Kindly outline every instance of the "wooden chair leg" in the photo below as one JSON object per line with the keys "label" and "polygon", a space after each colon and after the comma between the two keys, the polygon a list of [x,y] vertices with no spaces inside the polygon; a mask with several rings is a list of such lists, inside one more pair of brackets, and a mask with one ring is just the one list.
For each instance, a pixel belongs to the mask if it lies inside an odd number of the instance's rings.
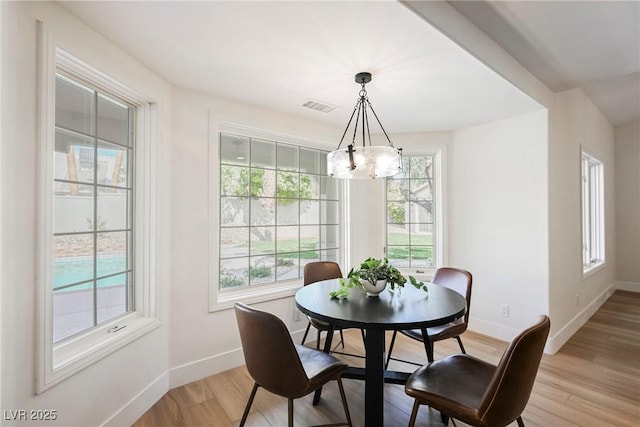
{"label": "wooden chair leg", "polygon": [[337,380],[341,397],[345,414],[347,423],[347,426],[351,427],[352,423],[348,406],[341,378],[338,378]]}
{"label": "wooden chair leg", "polygon": [[293,399],[289,398],[291,399],[288,399],[288,427],[293,427]]}
{"label": "wooden chair leg", "polygon": [[305,331],[304,335],[302,339],[301,345],[304,345],[305,342],[311,326],[311,324],[309,321]]}
{"label": "wooden chair leg", "polygon": [[525,427],[525,425],[523,421],[521,416],[520,415],[517,419],[517,423],[519,427]]}
{"label": "wooden chair leg", "polygon": [[256,382],[255,382],[248,401],[246,406],[240,423],[240,427],[244,426],[250,410],[253,401],[259,386]]}
{"label": "wooden chair leg", "polygon": [[409,427],[414,427],[417,416],[418,411],[420,404],[417,399],[414,402],[413,408],[408,426]]}
{"label": "wooden chair leg", "polygon": [[395,341],[397,333],[396,329],[395,331],[394,329],[388,352],[387,359],[385,365],[385,369],[387,369],[391,358],[392,351]]}
{"label": "wooden chair leg", "polygon": [[461,340],[460,336],[456,336],[458,343],[463,354],[466,354],[466,352]]}

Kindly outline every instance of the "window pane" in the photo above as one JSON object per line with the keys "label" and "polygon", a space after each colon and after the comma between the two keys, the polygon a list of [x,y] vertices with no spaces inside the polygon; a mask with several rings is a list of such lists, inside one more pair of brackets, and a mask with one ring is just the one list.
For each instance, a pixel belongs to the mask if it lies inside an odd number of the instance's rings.
{"label": "window pane", "polygon": [[316,251],[320,246],[320,237],[319,239],[320,228],[317,226],[301,226],[300,229],[300,251]]}
{"label": "window pane", "polygon": [[337,249],[332,249],[330,250],[323,250],[319,251],[320,255],[320,259],[323,261],[331,261],[338,262],[339,257],[339,253]]}
{"label": "window pane", "polygon": [[299,198],[299,174],[292,172],[287,172],[277,171],[277,187],[276,193],[278,198]]}
{"label": "window pane", "polygon": [[408,204],[404,202],[392,202],[387,204],[387,223],[397,223],[401,224],[406,222],[410,219],[405,210]]}
{"label": "window pane", "polygon": [[54,179],[67,180],[67,181],[93,183],[94,181],[94,142],[93,138],[88,137],[57,129],[55,133]]}
{"label": "window pane", "polygon": [[239,227],[237,228],[220,228],[220,257],[224,258],[245,256],[249,256],[249,227]]}
{"label": "window pane", "polygon": [[94,327],[94,315],[93,282],[53,292],[53,341],[54,343],[89,328]]}
{"label": "window pane", "polygon": [[339,224],[339,212],[338,208],[340,203],[336,201],[321,201],[320,207],[321,215],[321,224]]}
{"label": "window pane", "polygon": [[266,254],[272,254],[276,252],[275,241],[275,227],[251,227],[250,244],[250,251],[251,255]]}
{"label": "window pane", "polygon": [[411,246],[411,267],[433,267],[432,256],[432,246]]}
{"label": "window pane", "polygon": [[300,156],[300,171],[303,172],[315,174],[320,174],[320,152],[316,150],[308,149],[304,148],[300,148],[299,154]]}
{"label": "window pane", "polygon": [[319,197],[320,185],[318,176],[310,175],[300,175],[300,198],[307,199],[318,199]]}
{"label": "window pane", "polygon": [[58,193],[54,198],[54,233],[85,232],[92,230],[93,226],[92,222],[94,216],[93,187],[74,184],[65,183],[57,186]]}
{"label": "window pane", "polygon": [[226,165],[221,165],[221,176],[220,180],[221,188],[221,195],[242,196],[249,196],[249,169],[245,167],[230,166]]}
{"label": "window pane", "polygon": [[339,230],[337,225],[332,225],[330,226],[321,226],[320,229],[321,244],[321,248],[325,249],[329,249],[338,248],[339,244]]}
{"label": "window pane", "polygon": [[277,234],[276,251],[279,253],[299,251],[299,227],[295,226],[283,226],[276,229]]}
{"label": "window pane", "polygon": [[258,167],[275,169],[275,161],[276,155],[275,144],[272,142],[254,139],[251,139],[251,166]]}
{"label": "window pane", "polygon": [[409,218],[412,223],[432,223],[432,216],[430,211],[432,208],[432,202],[425,202],[421,203],[411,202],[409,204],[410,214]]}
{"label": "window pane", "polygon": [[102,279],[97,281],[97,322],[101,323],[114,318],[126,312],[127,312],[127,302],[129,291],[129,285],[131,281],[129,273],[123,274]]}
{"label": "window pane", "polygon": [[409,224],[389,224],[387,227],[387,245],[410,245],[410,228]]}
{"label": "window pane", "polygon": [[269,198],[252,198],[250,202],[251,204],[251,225],[275,225],[275,206],[276,202],[275,199]]}
{"label": "window pane", "polygon": [[129,182],[128,170],[129,168],[127,156],[128,150],[117,145],[111,144],[99,140],[98,153],[98,164],[97,183],[101,185],[117,186],[122,187],[127,187]]}
{"label": "window pane", "polygon": [[97,233],[97,277],[100,277],[126,271],[132,267],[127,265],[128,243],[131,239],[130,232],[113,232],[109,233]]}
{"label": "window pane", "polygon": [[323,176],[321,179],[321,193],[320,197],[324,199],[338,200],[338,180],[334,178]]}
{"label": "window pane", "polygon": [[129,107],[99,93],[98,98],[97,115],[98,119],[97,136],[102,139],[120,144],[126,146],[130,146],[129,132],[130,128],[129,119],[130,112]]}
{"label": "window pane", "polygon": [[277,169],[290,170],[298,171],[298,147],[290,145],[281,144],[277,144]]}
{"label": "window pane", "polygon": [[276,179],[275,170],[253,169],[252,167],[251,172],[251,195],[257,197],[275,197]]}
{"label": "window pane", "polygon": [[320,224],[320,201],[315,201],[305,200],[300,202],[300,224]]}
{"label": "window pane", "polygon": [[432,157],[410,157],[410,178],[432,178]]}
{"label": "window pane", "polygon": [[277,225],[291,225],[298,224],[299,220],[299,201],[291,199],[277,199]]}
{"label": "window pane", "polygon": [[220,150],[220,156],[221,162],[226,164],[245,165],[249,165],[249,138],[226,134],[222,134],[220,138],[221,143]]}
{"label": "window pane", "polygon": [[410,182],[411,200],[433,200],[432,188],[432,184],[431,180],[423,179],[411,179]]}
{"label": "window pane", "polygon": [[220,289],[240,287],[248,285],[248,280],[249,258],[222,259],[220,261]]}
{"label": "window pane", "polygon": [[[128,197],[131,195],[131,190],[124,190],[114,193],[101,191],[98,193],[97,206],[97,217],[95,227],[95,231],[118,230],[129,228],[129,211],[128,207],[129,203]],[[94,226],[92,217],[89,221],[92,230]],[[111,189],[100,189],[109,191]]]}
{"label": "window pane", "polygon": [[94,91],[60,76],[56,77],[55,114],[55,119],[56,127],[61,127],[86,134],[93,134],[94,131],[95,109],[95,93]]}
{"label": "window pane", "polygon": [[411,235],[411,245],[433,245],[433,224],[415,223],[410,225]]}
{"label": "window pane", "polygon": [[295,253],[289,253],[279,254],[277,257],[276,280],[285,280],[296,279],[301,277],[301,269],[299,268],[300,264],[299,255],[296,251]]}
{"label": "window pane", "polygon": [[93,256],[94,252],[94,238],[92,234],[75,235],[53,236],[53,288],[56,289],[63,286],[92,279],[94,274]]}
{"label": "window pane", "polygon": [[397,246],[387,245],[387,256],[391,264],[397,267],[409,267],[410,265],[409,259],[410,251],[410,246]]}
{"label": "window pane", "polygon": [[261,256],[259,257],[252,257],[250,260],[250,268],[249,270],[250,284],[268,283],[275,281],[275,256]]}
{"label": "window pane", "polygon": [[399,180],[387,179],[387,201],[403,201],[407,200],[406,196],[404,195],[408,193],[409,184],[408,180]]}
{"label": "window pane", "polygon": [[231,197],[221,197],[221,206],[220,221],[222,226],[249,226],[249,198]]}

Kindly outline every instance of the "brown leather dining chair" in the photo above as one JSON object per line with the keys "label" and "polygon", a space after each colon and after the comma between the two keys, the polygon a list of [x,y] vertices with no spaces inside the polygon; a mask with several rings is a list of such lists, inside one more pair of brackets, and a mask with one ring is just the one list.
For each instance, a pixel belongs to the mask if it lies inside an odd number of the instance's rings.
{"label": "brown leather dining chair", "polygon": [[[323,280],[342,278],[343,276],[340,267],[336,262],[329,261],[308,262],[304,267],[304,271],[303,286]],[[311,326],[313,326],[317,331],[317,335],[316,348],[319,349],[320,341],[320,336],[322,331],[328,332],[331,326],[329,323],[307,316],[308,320],[308,324],[300,345],[304,345]],[[344,339],[342,329],[335,328],[340,332],[342,346],[344,349]]]}
{"label": "brown leather dining chair", "polygon": [[288,398],[288,426],[293,427],[293,400],[313,392],[332,380],[337,381],[347,422],[330,425],[341,426],[352,426],[351,420],[341,376],[349,366],[327,353],[303,346],[294,344],[284,323],[275,315],[253,308],[241,303],[235,303],[235,312],[240,334],[246,367],[255,382],[240,423],[241,427],[245,425],[249,412],[258,388],[261,387],[272,393]]}
{"label": "brown leather dining chair", "polygon": [[[470,272],[456,268],[444,267],[437,270],[431,282],[438,285],[446,287],[455,291],[465,297],[467,304],[467,309],[464,317],[450,323],[440,326],[427,328],[427,334],[429,338],[431,354],[433,354],[433,346],[435,341],[439,341],[451,338],[456,338],[462,353],[467,354],[460,337],[467,329],[470,311],[472,283],[472,276]],[[421,366],[421,364],[405,360],[392,357],[392,352],[398,330],[394,331],[391,340],[385,367],[388,367],[390,360],[394,360]],[[424,342],[422,331],[419,328],[414,330],[402,330],[398,332],[417,341]]]}
{"label": "brown leather dining chair", "polygon": [[474,426],[483,427],[503,427],[516,420],[520,427],[525,426],[521,416],[529,399],[535,380],[550,327],[550,318],[542,314],[537,322],[521,333],[511,342],[503,354],[497,367],[467,354],[451,355],[421,367],[410,376],[405,386],[405,392],[415,400],[409,426],[414,427],[420,405],[427,405],[441,412],[442,421],[447,424],[450,417]]}

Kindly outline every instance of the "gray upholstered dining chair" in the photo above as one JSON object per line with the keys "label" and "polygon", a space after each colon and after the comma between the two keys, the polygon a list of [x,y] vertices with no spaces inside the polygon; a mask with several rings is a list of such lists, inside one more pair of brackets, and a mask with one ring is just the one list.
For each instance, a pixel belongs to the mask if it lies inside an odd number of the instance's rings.
{"label": "gray upholstered dining chair", "polygon": [[[467,354],[460,337],[467,329],[470,311],[471,302],[472,276],[470,272],[462,269],[447,267],[442,267],[437,270],[431,282],[438,285],[446,287],[455,291],[465,297],[467,304],[467,309],[465,314],[462,318],[441,326],[427,328],[427,333],[431,347],[431,355],[433,351],[434,342],[452,338],[456,339],[463,354]],[[392,353],[396,337],[398,331],[394,331],[391,340],[385,367],[388,367],[390,360],[394,360],[417,365],[421,364],[405,360],[392,357]],[[413,330],[401,330],[400,333],[412,339],[424,342],[422,331],[418,329]]]}
{"label": "gray upholstered dining chair", "polygon": [[277,316],[236,302],[235,309],[247,370],[255,382],[240,423],[241,427],[245,425],[249,412],[258,388],[263,387],[266,391],[288,398],[288,426],[293,427],[293,401],[318,389],[330,381],[337,380],[346,418],[346,422],[329,425],[336,426],[352,426],[351,419],[341,377],[349,366],[327,353],[300,345],[294,344],[284,323]]}
{"label": "gray upholstered dining chair", "polygon": [[497,366],[465,354],[455,354],[425,365],[417,370],[409,377],[405,386],[405,392],[415,400],[409,426],[414,427],[420,405],[427,405],[440,412],[443,422],[447,425],[449,417],[477,427],[503,427],[517,420],[519,426],[523,427],[524,423],[521,416],[529,399],[535,380],[550,327],[549,316],[542,315],[535,323],[517,336],[509,345],[503,354]]}

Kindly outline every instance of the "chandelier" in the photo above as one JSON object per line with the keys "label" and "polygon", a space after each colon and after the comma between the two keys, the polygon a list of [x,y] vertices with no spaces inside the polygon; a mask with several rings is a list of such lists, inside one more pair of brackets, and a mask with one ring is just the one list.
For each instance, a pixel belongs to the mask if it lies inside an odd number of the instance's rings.
{"label": "chandelier", "polygon": [[[380,178],[394,175],[400,172],[402,163],[402,149],[394,147],[372,106],[367,96],[365,85],[373,79],[369,72],[362,72],[355,75],[355,82],[361,84],[361,89],[359,93],[359,97],[339,144],[335,151],[330,152],[327,156],[327,171],[329,176],[339,178],[352,179]],[[367,109],[370,109],[388,141],[388,146],[371,145],[371,139]],[[346,150],[340,148],[355,116],[356,117],[351,144],[348,145]],[[356,138],[359,134],[358,129],[359,124],[361,128],[362,146],[356,146]]]}

